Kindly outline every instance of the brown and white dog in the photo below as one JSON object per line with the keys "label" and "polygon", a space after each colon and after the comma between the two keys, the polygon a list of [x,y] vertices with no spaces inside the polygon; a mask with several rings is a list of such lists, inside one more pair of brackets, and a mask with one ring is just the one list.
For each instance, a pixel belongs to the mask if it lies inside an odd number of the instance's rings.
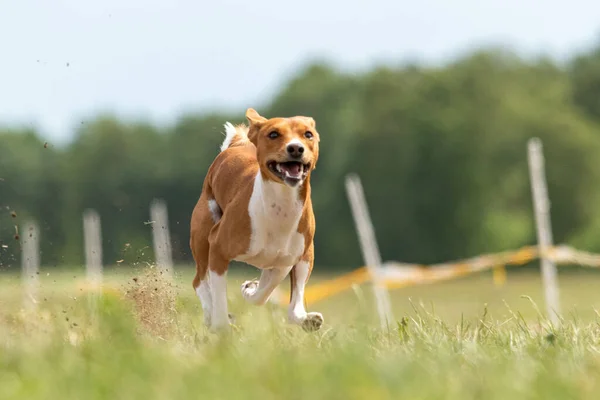
{"label": "brown and white dog", "polygon": [[226,274],[231,260],[244,262],[262,270],[259,281],[245,281],[240,290],[245,300],[256,305],[265,305],[274,290],[289,273],[292,286],[287,320],[308,330],[318,330],[323,322],[322,314],[314,312],[306,313],[304,302],[304,288],[313,269],[315,221],[311,200],[310,175],[316,164],[319,153],[319,136],[312,118],[302,116],[266,119],[251,108],[245,113],[250,126],[225,124],[226,136],[219,153],[210,167],[205,178],[201,195],[192,213],[190,246],[196,263],[196,275],[193,281],[193,286],[202,304],[205,324],[213,331],[230,330],[230,321],[226,293]]}

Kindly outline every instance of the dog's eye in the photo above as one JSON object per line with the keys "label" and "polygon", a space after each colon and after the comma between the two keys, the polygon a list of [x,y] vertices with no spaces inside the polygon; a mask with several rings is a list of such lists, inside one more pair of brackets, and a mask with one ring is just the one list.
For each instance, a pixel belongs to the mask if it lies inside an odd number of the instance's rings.
{"label": "dog's eye", "polygon": [[312,132],[308,131],[305,132],[305,137],[309,139],[312,139],[313,137],[313,136]]}
{"label": "dog's eye", "polygon": [[279,133],[275,131],[268,133],[268,137],[271,139],[274,139],[278,137],[279,135]]}

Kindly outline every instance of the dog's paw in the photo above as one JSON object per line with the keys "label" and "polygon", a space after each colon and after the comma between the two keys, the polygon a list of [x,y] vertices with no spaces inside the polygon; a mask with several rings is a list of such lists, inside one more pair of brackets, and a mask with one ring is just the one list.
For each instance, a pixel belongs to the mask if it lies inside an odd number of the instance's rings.
{"label": "dog's paw", "polygon": [[248,280],[250,281],[246,281],[242,284],[241,289],[242,295],[246,298],[249,296],[251,296],[256,292],[258,288],[259,282],[258,280]]}
{"label": "dog's paw", "polygon": [[324,319],[321,313],[315,312],[310,312],[302,322],[301,326],[305,331],[310,332],[318,331],[321,327],[324,322]]}

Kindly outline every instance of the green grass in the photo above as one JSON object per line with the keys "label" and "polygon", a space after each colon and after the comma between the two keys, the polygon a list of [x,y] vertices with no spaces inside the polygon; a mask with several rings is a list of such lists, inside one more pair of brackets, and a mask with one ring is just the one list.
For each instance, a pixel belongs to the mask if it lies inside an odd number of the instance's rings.
{"label": "green grass", "polygon": [[202,310],[190,287],[192,270],[181,269],[173,285],[165,285],[146,272],[121,269],[107,273],[106,283],[115,290],[106,292],[98,302],[97,313],[90,312],[90,294],[80,287],[83,274],[66,270],[42,271],[38,309],[24,311],[18,274],[0,274],[0,399],[13,399],[399,399],[600,399],[600,318],[594,310],[600,307],[600,274],[579,270],[559,274],[564,321],[556,330],[548,325],[535,306],[543,310],[541,283],[538,274],[509,272],[506,287],[495,287],[488,273],[454,281],[396,290],[391,293],[397,323],[386,331],[379,330],[368,284],[310,306],[310,310],[323,312],[326,322],[322,330],[312,334],[285,324],[285,310],[272,305],[261,307],[246,305],[239,294],[239,283],[256,274],[251,268],[230,274],[230,307],[238,322],[230,338],[220,338],[207,332],[202,325]]}

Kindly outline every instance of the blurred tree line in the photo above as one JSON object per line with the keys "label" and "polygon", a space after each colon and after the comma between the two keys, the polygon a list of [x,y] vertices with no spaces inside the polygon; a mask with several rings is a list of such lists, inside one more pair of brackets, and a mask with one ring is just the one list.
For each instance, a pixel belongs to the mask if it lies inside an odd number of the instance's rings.
{"label": "blurred tree line", "polygon": [[[384,259],[431,263],[509,249],[536,242],[527,165],[526,141],[534,135],[543,139],[555,240],[600,252],[600,47],[561,65],[547,59],[524,60],[509,52],[494,50],[478,51],[437,69],[419,66],[380,67],[361,74],[343,73],[325,64],[310,65],[290,81],[266,106],[251,104],[267,117],[305,114],[314,117],[322,138],[320,161],[312,182],[317,224],[316,248],[317,262],[322,268],[355,267],[362,263],[358,242],[344,189],[344,174],[355,171],[361,176]],[[19,247],[14,227],[30,217],[39,221],[41,231],[42,263],[48,265],[83,263],[82,210],[93,207],[101,213],[105,263],[153,260],[148,206],[154,196],[167,200],[175,261],[191,262],[188,244],[190,215],[199,195],[206,170],[217,153],[225,121],[244,122],[244,108],[233,114],[182,115],[173,126],[161,127],[142,122],[125,122],[105,114],[80,124],[71,143],[64,147],[45,146],[45,140],[33,130],[1,130],[0,140],[0,261],[4,266],[18,265]]]}

